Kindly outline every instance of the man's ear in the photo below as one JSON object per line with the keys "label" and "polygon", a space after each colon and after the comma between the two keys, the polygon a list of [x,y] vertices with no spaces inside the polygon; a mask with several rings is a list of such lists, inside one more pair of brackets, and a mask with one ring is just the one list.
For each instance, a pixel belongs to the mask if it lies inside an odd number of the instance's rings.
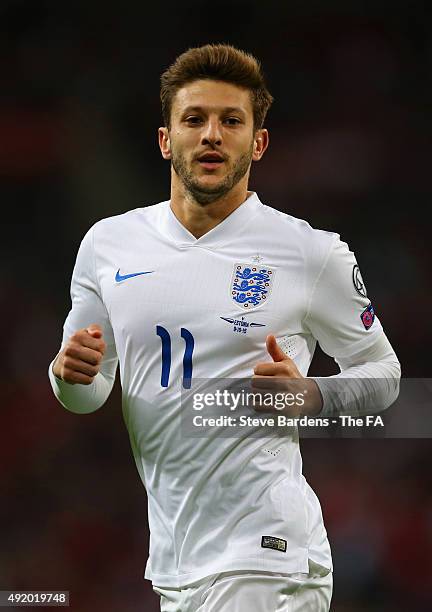
{"label": "man's ear", "polygon": [[159,146],[161,151],[162,157],[166,160],[171,159],[171,151],[169,131],[167,127],[159,127],[158,130],[158,136]]}
{"label": "man's ear", "polygon": [[255,134],[253,153],[252,158],[254,161],[258,161],[261,159],[269,144],[269,135],[267,129],[258,129]]}

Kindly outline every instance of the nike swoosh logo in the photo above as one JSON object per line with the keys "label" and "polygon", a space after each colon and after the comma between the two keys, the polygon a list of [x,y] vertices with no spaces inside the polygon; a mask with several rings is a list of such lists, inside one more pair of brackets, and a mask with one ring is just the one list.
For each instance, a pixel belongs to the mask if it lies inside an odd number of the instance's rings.
{"label": "nike swoosh logo", "polygon": [[116,282],[121,282],[128,279],[136,276],[148,274],[153,273],[153,271],[139,272],[130,274],[122,275],[120,273],[120,269],[119,269],[116,274],[115,278]]}

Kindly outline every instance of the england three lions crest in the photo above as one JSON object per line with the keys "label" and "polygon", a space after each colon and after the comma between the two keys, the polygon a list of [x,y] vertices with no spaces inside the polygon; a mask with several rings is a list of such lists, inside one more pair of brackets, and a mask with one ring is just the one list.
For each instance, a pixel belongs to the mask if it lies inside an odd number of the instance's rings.
{"label": "england three lions crest", "polygon": [[249,264],[235,264],[231,285],[231,296],[234,301],[245,309],[249,309],[265,303],[269,296],[271,291],[274,274],[273,270],[259,266],[252,266]]}

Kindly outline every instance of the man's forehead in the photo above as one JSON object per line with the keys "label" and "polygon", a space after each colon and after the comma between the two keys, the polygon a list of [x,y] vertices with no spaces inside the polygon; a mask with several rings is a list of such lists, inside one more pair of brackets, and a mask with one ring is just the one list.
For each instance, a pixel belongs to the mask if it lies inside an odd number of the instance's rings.
{"label": "man's forehead", "polygon": [[207,79],[205,80],[201,79],[188,84],[182,87],[177,91],[173,101],[173,111],[182,112],[186,109],[199,109],[216,112],[227,110],[243,112],[246,114],[253,112],[250,91],[246,89],[233,84],[224,82]]}

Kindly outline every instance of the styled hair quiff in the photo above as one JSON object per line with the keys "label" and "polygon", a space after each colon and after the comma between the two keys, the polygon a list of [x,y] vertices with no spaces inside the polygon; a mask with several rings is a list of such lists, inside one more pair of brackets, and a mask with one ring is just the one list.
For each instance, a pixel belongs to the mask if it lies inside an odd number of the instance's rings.
{"label": "styled hair quiff", "polygon": [[209,44],[199,47],[191,48],[179,56],[174,62],[161,76],[161,83],[160,96],[162,107],[162,114],[165,125],[169,129],[171,125],[171,113],[173,100],[178,90],[187,84],[200,79],[207,79],[223,81],[250,90],[254,119],[254,130],[262,128],[268,110],[273,100],[266,86],[260,63],[253,55],[229,45],[221,44]]}

